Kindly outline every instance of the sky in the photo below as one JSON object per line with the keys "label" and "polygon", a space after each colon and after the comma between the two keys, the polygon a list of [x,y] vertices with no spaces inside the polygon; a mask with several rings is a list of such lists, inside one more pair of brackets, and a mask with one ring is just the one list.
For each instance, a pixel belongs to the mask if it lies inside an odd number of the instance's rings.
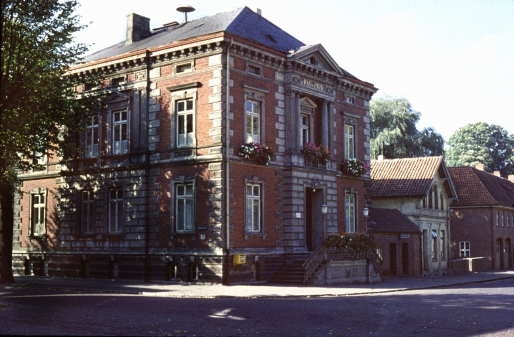
{"label": "sky", "polygon": [[94,52],[125,40],[126,14],[136,13],[150,18],[150,27],[155,28],[172,21],[184,22],[184,15],[175,9],[182,4],[189,4],[197,10],[187,15],[189,21],[246,6],[252,9],[261,8],[263,16],[307,45],[321,44],[339,65],[360,79],[374,84],[379,90],[373,98],[386,96],[403,97],[409,100],[414,110],[423,114],[417,128],[432,127],[447,141],[457,129],[471,123],[483,122],[500,125],[514,135],[514,0],[320,0],[316,1],[294,0],[240,0],[208,1],[192,0],[187,2],[168,0],[79,0],[80,6],[77,13],[88,27],[76,34],[76,42],[91,45],[89,51]]}

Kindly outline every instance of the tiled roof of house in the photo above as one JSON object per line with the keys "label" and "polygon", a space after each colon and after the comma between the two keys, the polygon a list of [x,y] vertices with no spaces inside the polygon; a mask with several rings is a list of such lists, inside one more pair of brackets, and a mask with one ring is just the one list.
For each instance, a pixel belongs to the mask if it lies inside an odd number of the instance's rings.
{"label": "tiled roof of house", "polygon": [[379,197],[394,197],[423,196],[427,194],[437,173],[443,162],[442,156],[436,156],[432,157],[405,158],[399,159],[371,160],[371,196],[376,198]]}
{"label": "tiled roof of house", "polygon": [[514,183],[508,180],[469,166],[463,167],[452,167],[448,168],[452,180],[458,195],[459,200],[452,203],[451,207],[462,206],[489,206],[496,205],[501,206],[514,207]]}
{"label": "tiled roof of house", "polygon": [[83,61],[89,62],[119,55],[139,50],[170,44],[177,41],[184,40],[195,37],[224,31],[250,40],[265,46],[284,53],[290,50],[294,50],[304,45],[306,45],[283,30],[262,16],[256,13],[247,7],[243,7],[235,10],[197,19],[155,31],[148,36],[140,40],[127,45],[123,41],[117,44],[92,54],[86,56]]}
{"label": "tiled roof of house", "polygon": [[392,209],[372,208],[370,212],[370,219],[367,221],[370,221],[369,227],[373,229],[373,232],[386,233],[420,233],[420,229],[406,216],[396,209]]}

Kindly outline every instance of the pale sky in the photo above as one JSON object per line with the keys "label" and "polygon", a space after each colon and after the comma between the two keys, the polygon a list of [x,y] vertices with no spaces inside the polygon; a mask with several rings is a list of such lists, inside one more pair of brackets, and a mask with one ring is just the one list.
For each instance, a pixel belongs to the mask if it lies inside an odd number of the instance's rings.
{"label": "pale sky", "polygon": [[184,15],[175,10],[179,5],[189,4],[197,10],[188,14],[188,21],[246,6],[252,9],[261,8],[263,16],[307,45],[321,43],[340,66],[360,79],[374,84],[379,90],[375,97],[386,95],[404,97],[410,101],[414,109],[423,114],[417,129],[432,126],[447,140],[457,129],[470,123],[483,122],[500,125],[514,135],[514,0],[330,0],[324,1],[248,0],[202,1],[144,0],[81,0],[78,13],[89,27],[77,34],[76,42],[91,44],[90,53],[125,40],[126,14],[136,13],[150,18],[150,27],[155,28],[172,21],[184,21]]}

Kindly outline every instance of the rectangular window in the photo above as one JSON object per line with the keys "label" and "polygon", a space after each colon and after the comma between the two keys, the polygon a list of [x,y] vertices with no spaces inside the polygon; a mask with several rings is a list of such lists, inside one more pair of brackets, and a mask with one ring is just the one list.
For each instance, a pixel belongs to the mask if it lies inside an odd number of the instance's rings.
{"label": "rectangular window", "polygon": [[251,101],[249,99],[246,103],[246,143],[255,142],[260,142],[260,103],[256,101]]}
{"label": "rectangular window", "polygon": [[376,249],[377,254],[382,260],[383,256],[383,245],[381,244],[377,244]]}
{"label": "rectangular window", "polygon": [[98,156],[99,144],[99,133],[98,116],[88,116],[86,119],[86,137],[85,156],[88,158],[93,158]]}
{"label": "rectangular window", "polygon": [[346,123],[344,128],[345,134],[345,159],[354,159],[355,157],[355,127],[352,125],[348,125]]}
{"label": "rectangular window", "polygon": [[193,183],[175,184],[175,227],[177,233],[189,233],[194,232],[194,187]]}
{"label": "rectangular window", "polygon": [[113,154],[123,154],[128,152],[128,129],[127,110],[117,111],[113,112]]}
{"label": "rectangular window", "polygon": [[46,230],[45,226],[46,214],[45,193],[38,193],[36,194],[31,194],[31,225],[32,235],[46,235]]}
{"label": "rectangular window", "polygon": [[195,136],[194,131],[194,109],[193,98],[182,100],[176,101],[177,123],[177,146],[190,146],[194,144],[194,140]]}
{"label": "rectangular window", "polygon": [[350,233],[354,233],[355,232],[356,222],[356,211],[355,198],[356,198],[354,193],[346,193],[345,200],[346,222],[346,232]]}
{"label": "rectangular window", "polygon": [[445,259],[446,258],[445,249],[445,232],[446,231],[442,230],[440,232],[440,255],[441,259]]}
{"label": "rectangular window", "polygon": [[122,231],[123,225],[124,214],[123,199],[123,188],[116,188],[109,191],[109,232],[114,233],[118,233]]}
{"label": "rectangular window", "polygon": [[192,71],[192,67],[191,63],[189,63],[187,64],[177,65],[176,68],[176,73],[181,73],[190,72]]}
{"label": "rectangular window", "polygon": [[86,233],[92,232],[94,221],[94,198],[93,191],[82,191],[81,218],[81,232]]}
{"label": "rectangular window", "polygon": [[253,65],[248,65],[248,69],[247,67],[248,73],[251,73],[257,75],[261,75],[261,68]]}
{"label": "rectangular window", "polygon": [[302,124],[302,143],[301,141],[302,147],[305,143],[310,142],[310,134],[309,136],[310,130],[310,116],[307,114],[301,114]]}
{"label": "rectangular window", "polygon": [[499,226],[499,211],[496,211],[496,226]]}
{"label": "rectangular window", "polygon": [[354,104],[355,100],[354,97],[349,97],[348,95],[345,99],[346,102],[352,104]]}
{"label": "rectangular window", "polygon": [[437,259],[437,239],[438,235],[436,230],[432,230],[432,259],[435,260]]}
{"label": "rectangular window", "polygon": [[470,257],[470,242],[466,241],[462,241],[458,243],[460,244],[459,245],[460,257]]}
{"label": "rectangular window", "polygon": [[246,222],[245,226],[247,232],[261,232],[261,186],[258,184],[246,184]]}

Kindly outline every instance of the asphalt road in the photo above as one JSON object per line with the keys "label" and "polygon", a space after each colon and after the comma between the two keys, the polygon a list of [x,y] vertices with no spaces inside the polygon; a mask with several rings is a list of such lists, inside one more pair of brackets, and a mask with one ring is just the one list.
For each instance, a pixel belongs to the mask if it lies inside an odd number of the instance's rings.
{"label": "asphalt road", "polygon": [[203,336],[392,336],[405,335],[428,336],[514,336],[514,278],[493,282],[443,288],[361,296],[314,298],[255,299],[245,298],[217,298],[211,299],[177,298],[138,295],[86,293],[45,289],[15,288],[6,287],[0,288],[0,335],[92,335]]}

